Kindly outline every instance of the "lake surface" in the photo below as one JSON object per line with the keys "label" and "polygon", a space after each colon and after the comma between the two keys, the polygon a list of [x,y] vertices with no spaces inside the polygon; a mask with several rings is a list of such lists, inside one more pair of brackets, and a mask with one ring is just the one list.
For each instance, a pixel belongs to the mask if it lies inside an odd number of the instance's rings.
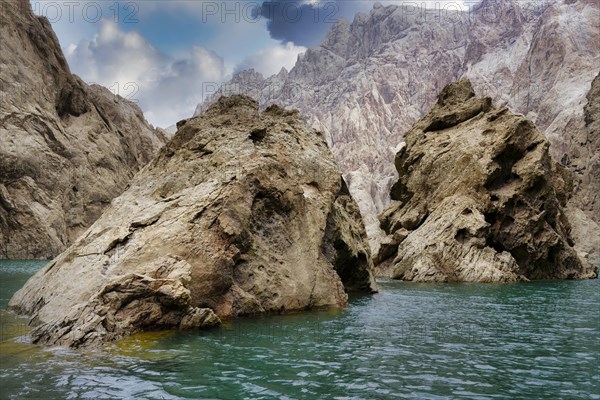
{"label": "lake surface", "polygon": [[0,399],[197,399],[391,399],[600,399],[600,281],[549,282],[507,285],[485,285],[473,284],[429,285],[381,281],[379,295],[352,298],[348,309],[238,320],[212,331],[147,333],[112,344],[101,350],[78,352],[61,349],[42,349],[25,342],[27,330],[22,321],[4,311],[9,298],[44,262],[0,261]]}

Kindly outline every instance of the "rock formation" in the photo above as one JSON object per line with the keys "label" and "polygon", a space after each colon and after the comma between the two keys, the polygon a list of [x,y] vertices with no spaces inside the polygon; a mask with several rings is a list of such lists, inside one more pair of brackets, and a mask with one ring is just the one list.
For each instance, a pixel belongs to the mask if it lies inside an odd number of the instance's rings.
{"label": "rock formation", "polygon": [[394,163],[400,177],[391,190],[392,202],[380,216],[382,227],[389,236],[383,242],[377,260],[377,270],[380,275],[402,280],[448,282],[458,281],[477,282],[511,282],[523,280],[591,278],[596,276],[595,267],[578,257],[570,232],[571,228],[563,210],[570,197],[573,184],[572,173],[550,158],[548,142],[534,124],[523,116],[514,114],[506,107],[494,108],[490,98],[477,98],[469,80],[461,80],[444,88],[431,112],[412,127],[406,134],[406,146],[397,153]]}
{"label": "rock formation", "polygon": [[[457,12],[451,2],[439,2],[437,9],[418,9],[419,1],[384,7],[377,3],[369,14],[357,13],[352,23],[342,20],[335,24],[319,46],[300,56],[294,68],[265,79],[254,71],[239,72],[215,94],[242,93],[256,97],[263,106],[274,103],[298,109],[311,125],[325,132],[330,146],[362,211],[373,246],[380,234],[377,216],[389,202],[389,190],[396,178],[393,163],[394,154],[410,126],[429,111],[441,88],[463,76],[470,78],[477,92],[492,97],[497,104],[506,106],[525,115],[539,127],[551,141],[551,154],[559,161],[568,151],[572,130],[564,128],[580,117],[589,85],[600,69],[600,3],[595,0],[555,0],[549,1],[485,0],[468,12]],[[198,112],[206,108],[199,105]]]}
{"label": "rock formation", "polygon": [[164,135],[148,124],[138,106],[97,85],[89,86],[71,73],[47,18],[34,16],[28,0],[1,1],[0,50],[0,258],[50,258],[61,252],[93,223],[113,198],[121,193],[135,173],[154,157],[165,141]]}
{"label": "rock formation", "polygon": [[573,235],[576,241],[576,246],[583,255],[587,254],[591,260],[600,260],[600,112],[600,73],[595,79],[587,96],[587,103],[582,117],[567,128],[572,129],[575,133],[569,146],[569,152],[563,159],[564,164],[575,172],[575,194],[568,207],[567,214],[573,225]]}
{"label": "rock formation", "polygon": [[77,347],[114,339],[136,331],[172,327],[200,327],[218,323],[218,319],[244,315],[346,305],[348,292],[371,292],[375,290],[370,252],[364,228],[357,205],[351,197],[322,134],[305,126],[296,111],[287,111],[274,105],[260,114],[257,102],[243,95],[219,99],[203,116],[178,123],[180,128],[173,139],[161,150],[159,156],[135,176],[128,189],[109,206],[101,217],[65,252],[32,278],[11,300],[9,308],[30,316],[36,328],[32,334],[35,342]]}

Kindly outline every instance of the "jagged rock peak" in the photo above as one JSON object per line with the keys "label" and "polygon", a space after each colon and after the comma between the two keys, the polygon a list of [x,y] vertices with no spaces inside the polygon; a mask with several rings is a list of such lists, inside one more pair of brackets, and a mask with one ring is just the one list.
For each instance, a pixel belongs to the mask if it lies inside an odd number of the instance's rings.
{"label": "jagged rock peak", "polygon": [[238,109],[243,112],[243,109],[247,109],[252,112],[258,112],[259,106],[258,102],[252,98],[248,96],[242,95],[233,95],[231,96],[222,96],[208,108],[207,113],[220,113],[227,112]]}
{"label": "jagged rock peak", "polygon": [[493,108],[489,98],[475,98],[470,81],[462,80],[444,88],[431,112],[413,126],[406,134],[406,146],[397,153],[395,164],[400,178],[391,191],[392,202],[380,216],[381,225],[387,235],[376,258],[377,271],[380,275],[402,280],[423,281],[513,282],[522,280],[592,278],[597,276],[595,269],[587,260],[580,258],[575,249],[569,222],[564,212],[572,190],[572,174],[549,156],[549,144],[534,124],[522,116],[513,114],[506,108]]}
{"label": "jagged rock peak", "polygon": [[471,81],[467,79],[463,79],[452,83],[448,85],[442,90],[438,96],[437,104],[440,106],[451,106],[463,103],[472,98],[475,97],[475,92],[472,85]]}
{"label": "jagged rock peak", "polygon": [[10,301],[10,309],[30,316],[35,328],[32,334],[34,342],[75,347],[100,344],[139,331],[171,328],[201,328],[218,324],[220,319],[252,314],[347,306],[347,292],[372,292],[376,290],[369,246],[360,213],[321,134],[305,125],[296,112],[272,106],[259,113],[257,101],[245,96],[222,97],[203,114],[183,122],[174,137],[160,152],[159,156],[135,176],[129,187],[70,248],[32,278]]}

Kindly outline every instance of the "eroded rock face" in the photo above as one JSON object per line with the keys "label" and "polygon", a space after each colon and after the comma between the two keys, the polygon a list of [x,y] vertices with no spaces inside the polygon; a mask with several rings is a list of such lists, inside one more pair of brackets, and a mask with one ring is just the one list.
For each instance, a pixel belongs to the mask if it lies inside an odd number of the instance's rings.
{"label": "eroded rock face", "polygon": [[572,193],[572,173],[550,158],[548,142],[534,124],[523,116],[514,114],[506,108],[493,108],[490,98],[477,98],[469,80],[461,80],[446,87],[439,95],[437,103],[429,114],[414,125],[406,134],[406,146],[397,153],[395,163],[400,178],[391,191],[392,204],[380,215],[381,226],[387,234],[377,258],[377,273],[383,276],[410,281],[514,282],[522,280],[592,278],[596,276],[595,267],[578,257],[571,234],[571,228],[563,210]]}
{"label": "eroded rock face", "polygon": [[161,151],[157,158],[136,175],[127,191],[115,200],[94,225],[69,249],[31,279],[11,300],[10,307],[22,314],[29,314],[37,327],[33,333],[34,340],[42,343],[80,346],[113,339],[135,331],[168,327],[200,327],[217,323],[218,319],[252,314],[346,305],[348,291],[371,292],[375,290],[370,252],[358,207],[351,197],[321,133],[306,127],[296,111],[288,111],[274,106],[259,114],[258,103],[248,97],[233,96],[219,99],[204,115],[181,123],[177,134]]}
{"label": "eroded rock face", "polygon": [[569,152],[562,160],[565,165],[574,171],[575,176],[574,185],[575,195],[569,203],[567,214],[573,226],[573,235],[576,241],[578,250],[584,255],[595,261],[600,261],[600,111],[600,73],[593,81],[587,97],[587,101],[582,118],[576,120],[568,128],[575,132],[569,147]]}
{"label": "eroded rock face", "polygon": [[[443,86],[463,77],[469,78],[477,92],[493,98],[496,104],[508,106],[532,120],[551,142],[551,154],[559,161],[568,151],[574,129],[567,128],[571,122],[581,117],[590,83],[600,70],[599,40],[600,3],[596,0],[552,0],[548,1],[484,0],[467,12],[456,12],[452,2],[433,2],[430,9],[424,9],[419,1],[374,8],[367,14],[359,12],[352,22],[341,20],[334,24],[320,45],[300,56],[293,69],[267,78],[253,71],[241,71],[215,95],[238,93],[252,95],[264,106],[274,103],[299,109],[310,125],[324,132],[352,193],[360,206],[374,249],[381,236],[377,216],[389,203],[389,191],[396,178],[393,160],[405,132],[430,110]],[[198,111],[203,111],[207,105],[199,105]]]}
{"label": "eroded rock face", "polygon": [[89,86],[71,73],[47,18],[33,16],[29,0],[8,0],[0,3],[0,170],[0,258],[19,259],[39,259],[52,258],[61,252],[93,223],[112,199],[121,193],[135,173],[155,156],[158,150],[166,141],[165,137],[146,122],[138,106],[97,85]]}

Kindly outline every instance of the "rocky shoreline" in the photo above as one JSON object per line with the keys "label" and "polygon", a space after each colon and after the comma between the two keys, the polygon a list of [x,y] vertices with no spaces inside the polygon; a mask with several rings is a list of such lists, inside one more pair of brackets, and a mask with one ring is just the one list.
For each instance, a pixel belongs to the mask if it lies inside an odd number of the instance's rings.
{"label": "rocky shoreline", "polygon": [[202,115],[179,123],[177,133],[154,160],[135,176],[128,188],[71,247],[28,281],[12,298],[8,308],[30,318],[34,343],[75,347],[95,346],[138,332],[161,329],[202,329],[220,325],[223,319],[267,313],[282,313],[347,305],[348,292],[373,293],[377,290],[374,276],[417,282],[513,282],[533,280],[597,278],[597,269],[577,250],[565,210],[573,189],[573,174],[550,158],[548,142],[532,122],[503,108],[494,108],[490,98],[477,98],[468,79],[449,84],[440,94],[435,108],[406,134],[407,143],[395,156],[399,179],[391,189],[392,204],[380,215],[382,229],[388,234],[373,262],[363,221],[321,133],[306,126],[297,111],[271,106],[261,113],[257,101],[245,96],[222,97]]}
{"label": "rocky shoreline", "polygon": [[[10,299],[9,309],[29,318],[33,343],[81,348],[96,346],[139,332],[175,329],[207,329],[237,317],[347,306],[349,293],[377,293],[376,276],[414,282],[517,282],[533,280],[597,278],[597,268],[590,262],[600,256],[600,235],[598,225],[600,74],[591,85],[581,119],[571,103],[566,117],[556,110],[557,98],[544,119],[547,137],[525,116],[494,105],[490,97],[477,97],[471,81],[463,79],[443,87],[432,110],[406,132],[404,145],[397,147],[399,135],[430,103],[402,93],[404,76],[394,86],[370,87],[371,80],[346,59],[346,49],[356,47],[371,58],[357,33],[365,27],[388,26],[386,42],[407,45],[397,37],[398,8],[376,5],[369,16],[360,13],[351,25],[339,20],[320,48],[308,51],[290,74],[284,70],[271,80],[299,79],[315,63],[328,74],[329,83],[353,82],[347,93],[331,91],[344,100],[329,110],[317,103],[299,104],[316,118],[307,122],[297,109],[286,109],[241,95],[215,97],[213,102],[199,107],[197,116],[179,122],[171,140],[146,122],[140,107],[97,85],[88,85],[71,73],[47,18],[35,17],[27,0],[17,0],[2,8],[9,14],[0,30],[4,50],[0,53],[0,258],[55,258]],[[465,61],[443,80],[475,72],[469,68],[484,58],[480,44],[469,35]],[[587,21],[597,8],[589,1],[578,3]],[[312,128],[320,119],[337,128],[331,131]],[[410,33],[429,29],[415,18]],[[564,138],[556,138],[557,125],[569,128]],[[384,67],[374,75],[388,77],[387,49]],[[568,147],[559,164],[551,154]],[[376,213],[389,198],[393,200],[374,222]],[[369,86],[368,94],[360,104],[357,93]],[[249,72],[237,76],[265,81]],[[440,44],[459,33],[458,25]],[[560,68],[539,76],[557,76]],[[380,249],[373,257],[369,241]],[[331,56],[338,71],[328,70]],[[581,70],[590,73],[588,64],[581,64]],[[406,70],[392,65],[395,74]]]}

